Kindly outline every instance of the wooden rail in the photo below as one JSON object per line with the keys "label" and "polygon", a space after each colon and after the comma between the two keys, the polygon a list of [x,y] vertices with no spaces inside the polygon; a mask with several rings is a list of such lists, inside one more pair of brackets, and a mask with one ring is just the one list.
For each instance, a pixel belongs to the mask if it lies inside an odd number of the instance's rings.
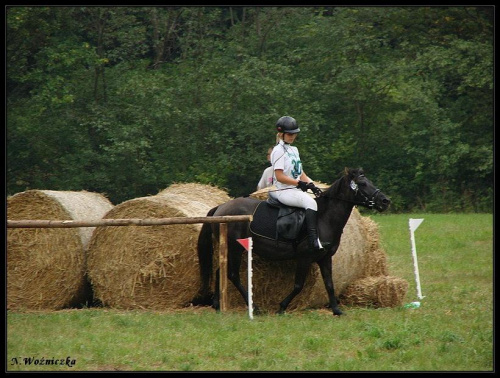
{"label": "wooden rail", "polygon": [[89,227],[112,226],[146,226],[163,225],[186,224],[209,223],[220,223],[219,244],[219,272],[220,310],[224,312],[227,308],[228,297],[227,288],[227,266],[228,262],[227,255],[228,251],[227,246],[227,223],[234,222],[249,222],[253,220],[253,215],[239,215],[237,216],[188,217],[160,218],[152,218],[140,219],[136,218],[124,219],[103,219],[87,221],[67,220],[7,220],[7,228],[66,228]]}
{"label": "wooden rail", "polygon": [[246,221],[252,221],[252,215],[239,215],[237,216],[224,216],[202,217],[185,217],[163,218],[149,218],[141,219],[137,218],[121,219],[78,220],[7,220],[7,228],[64,228],[87,227],[112,226],[146,226],[161,225],[184,224],[209,223],[224,223]]}

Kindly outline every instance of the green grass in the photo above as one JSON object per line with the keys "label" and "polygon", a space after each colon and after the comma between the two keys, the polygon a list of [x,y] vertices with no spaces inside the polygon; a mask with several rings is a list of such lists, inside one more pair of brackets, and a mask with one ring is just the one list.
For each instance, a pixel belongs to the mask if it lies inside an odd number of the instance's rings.
{"label": "green grass", "polygon": [[[416,300],[407,218],[425,218],[415,233],[423,298],[419,309],[393,308],[372,309],[356,307],[343,307],[347,316],[334,317],[327,310],[310,310],[281,315],[262,315],[250,320],[245,312],[216,313],[209,309],[189,309],[175,312],[121,311],[102,308],[48,312],[7,313],[7,371],[93,371],[100,370],[153,371],[493,371],[493,218],[491,214],[412,215],[369,215],[379,226],[381,244],[388,256],[390,275],[406,278],[410,285],[406,302]],[[40,365],[45,360],[74,360],[74,366],[60,365]],[[24,357],[38,360],[38,365],[24,363]]]}

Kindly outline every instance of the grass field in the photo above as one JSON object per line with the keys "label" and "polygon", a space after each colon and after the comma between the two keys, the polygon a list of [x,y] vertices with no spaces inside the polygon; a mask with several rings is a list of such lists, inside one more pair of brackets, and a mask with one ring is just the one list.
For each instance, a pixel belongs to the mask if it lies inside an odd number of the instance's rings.
{"label": "grass field", "polygon": [[425,218],[415,234],[423,298],[419,309],[408,309],[403,307],[375,309],[343,306],[346,316],[333,317],[329,311],[316,309],[281,315],[262,315],[251,321],[245,311],[218,313],[206,308],[164,312],[144,311],[123,311],[101,308],[47,312],[7,313],[6,367],[8,371],[102,371],[107,370],[142,371],[493,371],[493,216],[489,214],[449,214],[369,215],[379,226],[381,244],[388,255],[390,275],[405,278],[410,284],[406,302],[417,301],[413,271],[408,225],[408,218]]}

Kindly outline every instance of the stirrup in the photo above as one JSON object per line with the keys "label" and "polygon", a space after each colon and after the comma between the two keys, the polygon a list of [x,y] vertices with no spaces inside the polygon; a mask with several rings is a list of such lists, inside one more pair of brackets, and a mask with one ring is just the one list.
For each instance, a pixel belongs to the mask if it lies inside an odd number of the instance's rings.
{"label": "stirrup", "polygon": [[324,247],[320,241],[318,237],[316,240],[318,244],[318,248],[315,247],[315,243],[313,242],[309,242],[309,249],[312,251],[320,251],[324,250]]}
{"label": "stirrup", "polygon": [[321,242],[318,236],[317,240],[319,248],[319,250],[325,249],[324,248],[324,247]]}

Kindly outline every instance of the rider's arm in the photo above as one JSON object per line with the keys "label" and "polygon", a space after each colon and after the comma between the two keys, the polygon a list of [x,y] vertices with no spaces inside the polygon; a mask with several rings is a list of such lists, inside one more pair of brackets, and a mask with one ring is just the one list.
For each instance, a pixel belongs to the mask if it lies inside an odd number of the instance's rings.
{"label": "rider's arm", "polygon": [[276,179],[281,183],[290,185],[297,186],[299,181],[309,182],[313,181],[303,172],[299,178],[299,180],[295,179],[292,178],[284,174],[283,170],[279,169],[276,169],[275,172]]}

